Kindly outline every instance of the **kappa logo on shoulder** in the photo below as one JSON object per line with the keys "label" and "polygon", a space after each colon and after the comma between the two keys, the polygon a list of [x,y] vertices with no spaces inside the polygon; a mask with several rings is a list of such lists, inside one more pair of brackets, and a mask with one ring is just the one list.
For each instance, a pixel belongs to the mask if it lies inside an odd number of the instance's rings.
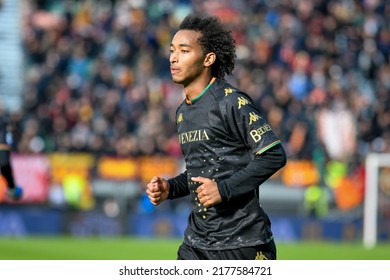
{"label": "kappa logo on shoulder", "polygon": [[183,114],[181,113],[180,113],[177,119],[177,124],[178,124],[184,120],[183,118]]}
{"label": "kappa logo on shoulder", "polygon": [[243,97],[239,97],[237,98],[238,100],[238,109],[239,109],[243,106],[250,104],[250,101],[247,99]]}
{"label": "kappa logo on shoulder", "polygon": [[250,112],[249,115],[249,122],[250,120],[249,125],[250,125],[255,122],[258,121],[261,117],[255,113],[254,112]]}
{"label": "kappa logo on shoulder", "polygon": [[226,96],[229,94],[234,92],[235,90],[231,88],[226,88],[224,89],[225,95]]}

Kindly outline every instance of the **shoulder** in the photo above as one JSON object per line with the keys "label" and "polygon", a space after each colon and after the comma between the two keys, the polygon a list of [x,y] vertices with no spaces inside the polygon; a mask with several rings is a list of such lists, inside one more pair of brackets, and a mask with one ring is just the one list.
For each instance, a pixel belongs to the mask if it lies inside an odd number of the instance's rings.
{"label": "shoulder", "polygon": [[178,116],[186,107],[185,100],[177,107],[176,112],[176,117],[178,117]]}
{"label": "shoulder", "polygon": [[233,106],[238,108],[241,104],[253,104],[253,101],[251,97],[247,94],[236,87],[227,82],[221,80],[217,80],[215,85],[212,89],[212,93],[214,96],[222,106],[229,106],[227,107]]}

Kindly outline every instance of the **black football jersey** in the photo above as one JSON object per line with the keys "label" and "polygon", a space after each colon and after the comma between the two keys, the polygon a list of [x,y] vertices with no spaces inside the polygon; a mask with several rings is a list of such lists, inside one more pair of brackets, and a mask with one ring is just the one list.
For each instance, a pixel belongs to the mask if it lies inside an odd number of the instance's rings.
{"label": "black football jersey", "polygon": [[[228,83],[217,78],[204,93],[191,103],[184,101],[178,108],[176,114],[177,131],[186,166],[187,181],[191,200],[193,207],[185,233],[185,243],[191,246],[208,250],[232,249],[242,247],[252,246],[269,242],[273,237],[268,216],[260,206],[258,188],[231,201],[224,201],[207,209],[200,204],[197,197],[196,189],[201,184],[191,181],[191,177],[199,176],[211,179],[217,182],[227,179],[236,172],[246,167],[256,154],[260,154],[280,142],[263,116],[250,97]],[[246,182],[242,182],[243,187]]]}

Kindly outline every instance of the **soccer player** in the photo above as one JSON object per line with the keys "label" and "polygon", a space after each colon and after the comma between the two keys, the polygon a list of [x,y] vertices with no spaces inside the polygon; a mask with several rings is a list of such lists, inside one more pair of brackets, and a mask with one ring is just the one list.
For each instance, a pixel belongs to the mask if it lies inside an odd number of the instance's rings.
{"label": "soccer player", "polygon": [[0,168],[1,174],[5,179],[7,183],[7,189],[8,195],[11,199],[15,200],[19,200],[22,196],[22,189],[15,185],[12,168],[10,160],[10,147],[7,140],[7,128],[8,122],[4,116],[0,116]]}
{"label": "soccer player", "polygon": [[286,155],[280,141],[275,135],[261,112],[249,96],[224,80],[225,75],[231,75],[235,62],[235,43],[230,31],[225,29],[217,18],[191,15],[185,18],[173,38],[170,47],[170,68],[173,81],[184,86],[185,99],[178,108],[176,114],[177,131],[186,166],[185,172],[167,180],[155,175],[147,185],[146,192],[152,204],[157,205],[167,199],[173,199],[185,196],[190,196],[193,208],[190,214],[183,242],[178,251],[177,259],[277,259],[276,248],[269,218],[259,203],[259,186],[286,164]]}

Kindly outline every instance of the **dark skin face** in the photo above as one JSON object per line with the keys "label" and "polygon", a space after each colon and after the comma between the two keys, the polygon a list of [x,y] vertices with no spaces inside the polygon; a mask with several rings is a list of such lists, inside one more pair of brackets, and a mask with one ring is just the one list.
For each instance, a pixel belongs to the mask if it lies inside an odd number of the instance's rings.
{"label": "dark skin face", "polygon": [[179,30],[173,38],[170,47],[170,65],[172,78],[175,83],[182,84],[184,87],[187,98],[192,99],[201,93],[210,81],[212,77],[211,72],[211,65],[215,62],[216,56],[214,52],[205,53],[199,43],[199,39],[202,34],[199,32],[191,30]]}

